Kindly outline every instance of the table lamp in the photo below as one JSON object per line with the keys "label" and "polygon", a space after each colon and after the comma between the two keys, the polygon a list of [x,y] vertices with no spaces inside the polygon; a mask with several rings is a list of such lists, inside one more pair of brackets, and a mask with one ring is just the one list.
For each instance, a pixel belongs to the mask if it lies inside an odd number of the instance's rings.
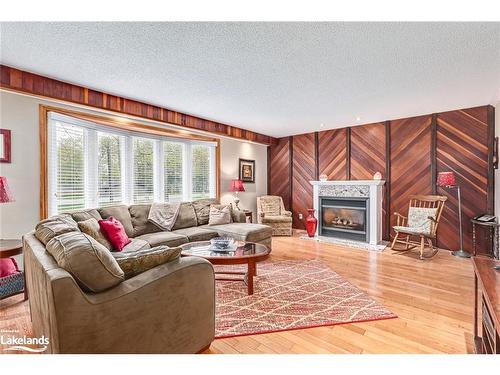
{"label": "table lamp", "polygon": [[238,193],[240,192],[244,192],[245,190],[243,185],[243,181],[238,179],[233,179],[232,181],[231,179],[230,190],[230,191],[235,193],[234,201],[236,208],[236,209],[240,210],[239,205],[240,200],[238,197]]}
{"label": "table lamp", "polygon": [[437,178],[437,185],[443,188],[450,188],[448,189],[456,188],[457,190],[458,205],[459,227],[460,245],[460,249],[452,252],[452,255],[464,258],[470,258],[471,256],[469,252],[463,250],[463,241],[462,220],[461,199],[461,195],[460,186],[456,182],[455,173],[451,171],[445,172],[439,172]]}
{"label": "table lamp", "polygon": [[15,201],[14,197],[10,190],[8,185],[7,178],[3,176],[0,176],[0,203],[4,203],[13,202]]}

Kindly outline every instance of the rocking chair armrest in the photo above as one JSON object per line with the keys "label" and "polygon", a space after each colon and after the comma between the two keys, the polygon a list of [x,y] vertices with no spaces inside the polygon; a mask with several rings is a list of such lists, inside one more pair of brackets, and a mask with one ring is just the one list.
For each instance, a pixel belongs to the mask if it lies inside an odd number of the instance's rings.
{"label": "rocking chair armrest", "polygon": [[435,223],[437,223],[438,222],[436,218],[432,216],[428,216],[428,220],[429,219]]}
{"label": "rocking chair armrest", "polygon": [[394,212],[394,215],[400,217],[404,219],[406,219],[408,218],[402,215],[397,212]]}

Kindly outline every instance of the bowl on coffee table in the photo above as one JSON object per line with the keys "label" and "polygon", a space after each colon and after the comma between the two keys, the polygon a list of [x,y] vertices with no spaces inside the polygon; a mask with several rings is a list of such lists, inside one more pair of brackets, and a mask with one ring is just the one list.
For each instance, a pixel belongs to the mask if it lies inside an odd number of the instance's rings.
{"label": "bowl on coffee table", "polygon": [[222,236],[224,237],[216,237],[211,239],[210,242],[211,246],[211,250],[217,252],[226,252],[233,251],[236,249],[235,242],[233,238],[226,236]]}

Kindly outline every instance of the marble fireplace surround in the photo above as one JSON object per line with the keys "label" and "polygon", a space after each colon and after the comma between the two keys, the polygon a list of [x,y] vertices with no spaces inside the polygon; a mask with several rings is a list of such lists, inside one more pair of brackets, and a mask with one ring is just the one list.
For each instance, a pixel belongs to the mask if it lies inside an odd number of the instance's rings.
{"label": "marble fireplace surround", "polygon": [[[372,248],[380,247],[381,246],[385,247],[386,242],[382,240],[382,207],[383,193],[382,189],[385,182],[384,180],[352,180],[340,181],[309,181],[313,187],[313,202],[315,211],[319,216],[320,202],[320,198],[330,197],[343,198],[369,198],[369,207],[368,228],[369,232],[367,245]],[[331,237],[318,236],[319,227],[317,228],[315,238],[319,240],[323,240],[334,239]],[[338,241],[347,243],[356,241],[348,241],[339,239]]]}

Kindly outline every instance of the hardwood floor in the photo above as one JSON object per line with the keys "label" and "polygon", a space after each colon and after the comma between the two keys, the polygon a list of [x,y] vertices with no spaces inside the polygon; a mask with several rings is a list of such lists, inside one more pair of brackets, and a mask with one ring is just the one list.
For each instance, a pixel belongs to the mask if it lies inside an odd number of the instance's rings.
{"label": "hardwood floor", "polygon": [[[387,249],[382,253],[342,247],[330,244],[322,244],[293,237],[278,237],[273,239],[272,259],[318,259],[323,261],[339,274],[357,286],[398,315],[398,318],[364,323],[358,323],[215,340],[205,353],[472,353],[473,273],[470,260],[453,257],[449,251],[442,250],[432,260],[418,261],[418,252],[397,253]],[[0,301],[0,329],[17,329],[21,332],[30,332],[29,305],[19,296]]]}

